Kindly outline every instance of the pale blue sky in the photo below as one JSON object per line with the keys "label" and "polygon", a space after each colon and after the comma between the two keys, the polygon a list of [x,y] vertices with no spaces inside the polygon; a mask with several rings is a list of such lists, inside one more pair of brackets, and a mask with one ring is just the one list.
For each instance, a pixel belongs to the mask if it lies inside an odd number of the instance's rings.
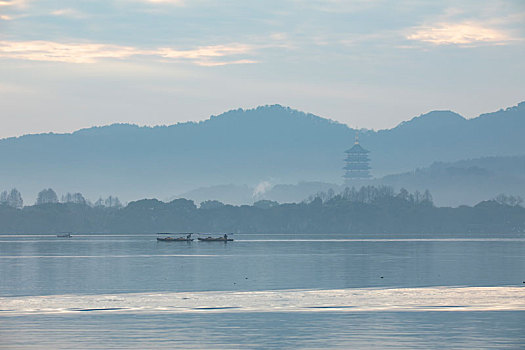
{"label": "pale blue sky", "polygon": [[94,125],[127,122],[143,125],[172,124],[181,121],[204,119],[231,109],[278,103],[355,126],[378,129],[391,127],[416,115],[435,109],[451,109],[467,117],[513,105],[525,99],[525,4],[523,0],[496,1],[330,0],[203,1],[195,0],[79,0],[75,1],[27,0],[0,0],[0,138],[38,132],[64,132]]}

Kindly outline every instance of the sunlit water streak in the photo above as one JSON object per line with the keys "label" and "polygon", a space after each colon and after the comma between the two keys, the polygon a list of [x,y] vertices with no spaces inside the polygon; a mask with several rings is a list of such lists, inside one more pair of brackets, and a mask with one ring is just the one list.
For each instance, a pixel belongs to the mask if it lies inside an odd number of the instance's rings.
{"label": "sunlit water streak", "polygon": [[437,288],[360,289],[312,290],[286,290],[235,292],[230,291],[210,292],[158,293],[137,293],[86,295],[62,295],[27,297],[14,297],[0,298],[0,316],[14,316],[38,314],[72,313],[83,312],[179,313],[186,312],[270,312],[321,312],[327,310],[345,312],[396,311],[521,311],[525,310],[525,288],[515,287],[441,287]]}

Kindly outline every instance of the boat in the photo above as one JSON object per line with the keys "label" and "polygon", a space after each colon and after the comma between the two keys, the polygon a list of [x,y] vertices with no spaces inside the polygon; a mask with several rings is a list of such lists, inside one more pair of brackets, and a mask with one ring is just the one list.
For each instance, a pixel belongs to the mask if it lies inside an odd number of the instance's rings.
{"label": "boat", "polygon": [[70,238],[72,237],[71,233],[63,233],[61,234],[57,234],[56,237],[61,238]]}
{"label": "boat", "polygon": [[195,239],[191,238],[179,237],[175,238],[171,237],[157,237],[157,241],[192,241]]}
{"label": "boat", "polygon": [[206,237],[198,237],[199,242],[200,241],[213,242],[217,241],[220,242],[227,242],[235,240],[232,238],[228,238],[228,235],[226,234],[223,235],[225,236],[215,237],[210,236]]}
{"label": "boat", "polygon": [[172,237],[171,235],[176,235],[175,234],[169,233],[158,233],[158,235],[170,235],[165,237],[157,237],[157,241],[163,241],[168,242],[177,241],[181,241],[190,242],[194,240],[192,237],[191,239],[192,233],[181,233],[177,234],[180,237]]}

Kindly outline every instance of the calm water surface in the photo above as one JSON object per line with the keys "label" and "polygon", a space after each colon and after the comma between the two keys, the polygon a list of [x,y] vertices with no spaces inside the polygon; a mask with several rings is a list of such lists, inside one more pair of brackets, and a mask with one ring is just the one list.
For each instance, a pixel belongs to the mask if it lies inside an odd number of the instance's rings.
{"label": "calm water surface", "polygon": [[[525,238],[521,236],[501,236],[497,238],[453,236],[433,239],[427,237],[371,235],[234,235],[235,242],[157,242],[154,235],[124,235],[77,235],[67,240],[45,235],[23,236],[0,236],[0,296],[12,300],[33,296],[77,295],[82,305],[82,295],[104,295],[109,294],[226,291],[310,290],[420,288],[423,293],[426,287],[525,286]],[[12,349],[81,348],[97,349],[114,348],[327,348],[525,348],[525,311],[487,311],[355,312],[351,311],[281,312],[269,305],[267,312],[249,312],[151,313],[92,312],[53,314],[34,312],[29,314],[5,315],[0,304],[0,348]]]}

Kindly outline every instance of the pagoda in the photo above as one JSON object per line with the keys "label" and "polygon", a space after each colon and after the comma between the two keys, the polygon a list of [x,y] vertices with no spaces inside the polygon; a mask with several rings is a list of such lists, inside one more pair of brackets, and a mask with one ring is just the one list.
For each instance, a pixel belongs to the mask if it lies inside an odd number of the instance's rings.
{"label": "pagoda", "polygon": [[354,146],[344,152],[347,154],[345,161],[345,174],[342,176],[345,178],[345,182],[349,182],[355,179],[366,179],[371,177],[369,172],[370,168],[369,163],[370,160],[368,155],[369,151],[365,149],[359,144],[359,139],[357,131],[356,134]]}

